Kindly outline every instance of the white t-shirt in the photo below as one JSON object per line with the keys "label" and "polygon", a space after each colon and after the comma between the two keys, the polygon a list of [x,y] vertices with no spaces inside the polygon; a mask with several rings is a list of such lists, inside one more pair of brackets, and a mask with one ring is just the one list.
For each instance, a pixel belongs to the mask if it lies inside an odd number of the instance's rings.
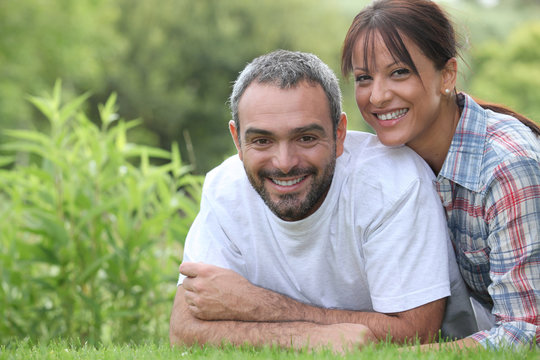
{"label": "white t-shirt", "polygon": [[[204,184],[200,210],[186,238],[183,261],[203,262],[234,270],[255,285],[283,294],[302,302],[321,307],[389,313],[405,311],[450,295],[450,280],[457,282],[461,280],[451,249],[443,210],[433,185],[433,174],[425,162],[408,147],[386,147],[372,134],[348,131],[343,154],[337,159],[334,176],[328,193],[320,208],[307,218],[292,222],[283,221],[271,212],[249,182],[239,156],[233,156],[208,173]],[[179,284],[184,280],[181,274]]]}

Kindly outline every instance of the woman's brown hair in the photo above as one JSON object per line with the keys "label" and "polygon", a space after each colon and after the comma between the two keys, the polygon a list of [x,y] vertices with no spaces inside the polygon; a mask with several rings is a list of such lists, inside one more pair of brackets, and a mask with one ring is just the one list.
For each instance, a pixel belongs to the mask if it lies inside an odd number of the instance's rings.
{"label": "woman's brown hair", "polygon": [[[364,38],[364,63],[368,66],[368,54],[374,55],[374,37],[379,33],[394,60],[404,63],[418,76],[418,71],[403,41],[402,35],[415,43],[427,58],[433,62],[438,70],[442,70],[448,60],[459,55],[455,32],[453,26],[444,10],[434,2],[429,0],[376,0],[370,5],[364,8],[354,19],[346,35],[343,46],[341,64],[342,74],[346,77],[353,71],[352,55],[358,39],[361,34]],[[475,99],[483,108],[510,115],[516,118],[529,127],[536,135],[540,135],[540,127],[528,118],[504,106]]]}

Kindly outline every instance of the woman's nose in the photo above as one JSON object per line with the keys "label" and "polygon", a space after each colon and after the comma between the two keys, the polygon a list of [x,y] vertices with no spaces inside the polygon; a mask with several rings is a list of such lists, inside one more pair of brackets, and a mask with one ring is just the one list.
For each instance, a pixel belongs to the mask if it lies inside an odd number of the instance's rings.
{"label": "woman's nose", "polygon": [[370,96],[370,102],[376,107],[382,108],[386,105],[391,98],[391,92],[384,80],[374,80],[373,83]]}

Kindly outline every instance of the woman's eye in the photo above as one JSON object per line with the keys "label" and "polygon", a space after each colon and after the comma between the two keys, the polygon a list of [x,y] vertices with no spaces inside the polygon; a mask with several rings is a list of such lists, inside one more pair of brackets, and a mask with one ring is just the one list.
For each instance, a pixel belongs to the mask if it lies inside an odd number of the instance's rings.
{"label": "woman's eye", "polygon": [[355,80],[358,84],[359,83],[365,82],[371,79],[371,77],[367,75],[358,75],[356,77],[355,75]]}
{"label": "woman's eye", "polygon": [[400,76],[402,76],[410,74],[410,70],[405,68],[401,68],[394,71],[393,70],[393,75]]}

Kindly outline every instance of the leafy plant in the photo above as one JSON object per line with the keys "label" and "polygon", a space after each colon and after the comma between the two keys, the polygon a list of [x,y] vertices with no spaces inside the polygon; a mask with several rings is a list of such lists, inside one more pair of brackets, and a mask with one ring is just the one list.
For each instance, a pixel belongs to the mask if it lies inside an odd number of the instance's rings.
{"label": "leafy plant", "polygon": [[[9,155],[0,157],[0,210],[0,316],[0,344],[15,338],[25,338],[46,340],[58,337],[75,337],[89,343],[135,341],[165,336],[175,289],[177,267],[186,233],[198,209],[202,178],[190,174],[190,167],[182,162],[177,144],[173,144],[171,151],[128,143],[128,131],[139,124],[137,120],[125,122],[116,115],[116,95],[111,95],[105,104],[99,106],[100,126],[91,121],[81,109],[90,95],[84,94],[64,104],[61,100],[61,84],[58,80],[51,95],[29,99],[48,119],[50,127],[49,134],[25,130],[6,130],[5,134],[13,140],[0,147]],[[160,159],[161,166],[153,165],[152,159]]]}

